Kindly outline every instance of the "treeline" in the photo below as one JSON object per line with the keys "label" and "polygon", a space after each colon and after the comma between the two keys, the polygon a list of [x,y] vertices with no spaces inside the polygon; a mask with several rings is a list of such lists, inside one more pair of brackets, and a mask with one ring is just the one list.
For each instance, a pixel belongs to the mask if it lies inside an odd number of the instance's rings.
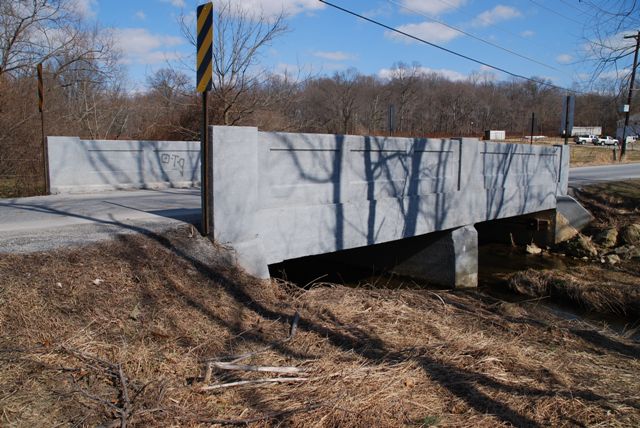
{"label": "treeline", "polygon": [[[384,77],[363,74],[352,68],[327,76],[277,75],[259,63],[259,52],[288,30],[283,16],[275,19],[251,15],[234,2],[221,2],[215,14],[214,79],[209,98],[209,120],[211,124],[258,126],[262,130],[276,131],[384,135],[389,131],[389,110],[393,109],[394,135],[413,136],[481,136],[485,129],[506,130],[509,136],[529,135],[531,113],[536,113],[535,134],[556,135],[560,126],[563,91],[547,85],[518,80],[500,81],[484,73],[473,74],[466,79],[453,81],[434,73],[425,73],[419,64],[395,64]],[[110,32],[88,24],[74,11],[74,2],[67,0],[17,0],[0,3],[0,186],[15,180],[26,182],[38,176],[42,159],[40,119],[37,100],[36,64],[44,63],[44,114],[46,135],[71,135],[91,139],[197,140],[200,132],[200,100],[193,83],[194,73],[165,68],[148,76],[145,91],[132,92],[127,85],[120,54],[110,37]],[[576,125],[600,125],[609,135],[614,133],[618,114],[613,90],[581,95],[576,96]],[[192,22],[180,21],[185,39],[195,44]]]}
{"label": "treeline", "polygon": [[[564,92],[555,88],[525,81],[495,81],[481,74],[462,81],[452,81],[440,75],[421,73],[418,66],[410,67],[400,64],[393,69],[391,77],[385,79],[360,73],[353,69],[332,75],[296,80],[272,74],[261,85],[234,97],[214,92],[209,94],[209,119],[211,124],[257,126],[264,130],[277,131],[383,135],[388,133],[390,107],[393,112],[394,133],[398,135],[425,136],[481,136],[486,129],[501,129],[513,136],[529,135],[531,112],[535,113],[535,134],[558,135]],[[197,139],[200,131],[200,99],[188,75],[169,69],[161,69],[147,79],[147,90],[139,93],[128,93],[111,79],[103,81],[79,79],[69,82],[69,76],[45,69],[45,114],[47,135],[78,135],[83,138],[104,139]],[[0,141],[24,145],[39,137],[39,118],[37,108],[36,80],[34,76],[6,77],[0,80]],[[591,93],[576,95],[576,125],[599,125],[608,133],[614,133],[617,119],[616,99],[613,95]]]}

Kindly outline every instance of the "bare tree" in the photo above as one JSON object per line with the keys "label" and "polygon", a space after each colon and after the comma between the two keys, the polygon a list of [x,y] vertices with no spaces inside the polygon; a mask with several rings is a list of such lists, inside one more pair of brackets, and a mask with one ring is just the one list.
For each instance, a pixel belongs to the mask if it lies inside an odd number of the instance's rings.
{"label": "bare tree", "polygon": [[[213,66],[212,105],[215,113],[214,122],[226,125],[236,125],[272,100],[257,96],[261,86],[267,83],[270,73],[259,65],[259,58],[262,50],[278,37],[284,34],[288,29],[282,13],[271,17],[249,11],[238,2],[224,0],[216,3],[214,16]],[[180,19],[182,32],[192,45],[196,47],[196,39],[192,23],[183,14]]]}
{"label": "bare tree", "polygon": [[81,17],[74,11],[73,2],[69,0],[2,0],[0,4],[0,76],[7,73],[17,75],[26,73],[31,74],[33,67],[39,62],[48,62],[51,68],[60,72],[86,59],[93,63],[97,61],[107,61],[109,56],[113,51],[107,37],[96,29],[88,29],[83,26]]}
{"label": "bare tree", "polygon": [[611,80],[617,83],[617,91],[621,90],[628,82],[629,73],[626,69],[630,66],[635,44],[634,39],[624,39],[625,35],[637,33],[640,28],[640,3],[635,0],[605,0],[601,1],[585,0],[579,0],[585,10],[593,14],[595,20],[590,20],[585,26],[586,51],[584,61],[593,67],[590,85],[596,84],[599,79]]}

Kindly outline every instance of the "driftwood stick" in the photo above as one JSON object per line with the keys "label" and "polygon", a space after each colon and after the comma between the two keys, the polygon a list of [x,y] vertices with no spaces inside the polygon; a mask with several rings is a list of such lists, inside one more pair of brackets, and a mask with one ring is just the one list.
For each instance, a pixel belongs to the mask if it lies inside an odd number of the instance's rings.
{"label": "driftwood stick", "polygon": [[232,363],[236,363],[240,361],[244,360],[256,355],[267,351],[277,346],[288,342],[294,338],[297,332],[297,329],[300,318],[300,314],[296,311],[290,328],[290,332],[288,337],[278,342],[273,343],[262,348],[256,351],[249,352],[242,354],[233,356],[229,356],[205,359],[201,361],[205,363],[219,361],[222,359],[230,359]]}
{"label": "driftwood stick", "polygon": [[221,389],[231,387],[251,385],[269,383],[284,383],[305,381],[309,378],[295,377],[280,377],[278,378],[270,378],[250,380],[239,381],[226,383],[222,384],[216,384],[204,386],[200,388],[201,391],[205,391]]}
{"label": "driftwood stick", "polygon": [[297,367],[287,366],[283,367],[271,366],[263,366],[249,365],[237,364],[225,362],[209,362],[208,365],[209,367],[213,367],[224,370],[250,371],[263,372],[281,373],[286,374],[291,374],[304,373],[305,370]]}
{"label": "driftwood stick", "polygon": [[300,319],[300,315],[298,311],[296,311],[294,315],[294,319],[293,319],[291,327],[289,336],[283,341],[286,342],[292,339],[295,335],[297,331],[297,327]]}
{"label": "driftwood stick", "polygon": [[206,364],[206,368],[204,377],[203,382],[207,384],[210,383],[212,375],[212,362],[207,362]]}

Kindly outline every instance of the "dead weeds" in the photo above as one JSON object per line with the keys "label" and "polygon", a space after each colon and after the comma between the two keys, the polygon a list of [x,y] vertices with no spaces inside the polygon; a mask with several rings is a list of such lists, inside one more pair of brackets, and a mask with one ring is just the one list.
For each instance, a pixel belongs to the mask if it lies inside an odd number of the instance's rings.
{"label": "dead weeds", "polygon": [[[216,423],[261,426],[486,426],[596,425],[632,426],[640,424],[640,345],[628,339],[578,321],[562,320],[534,302],[518,304],[501,302],[477,291],[389,290],[320,286],[305,291],[283,282],[259,282],[211,257],[206,265],[195,253],[171,246],[176,240],[215,253],[218,249],[184,230],[175,231],[176,239],[127,235],[116,241],[71,251],[26,255],[0,255],[0,424],[8,426],[209,426]],[[248,386],[202,392],[206,358],[229,361],[233,355],[263,350],[242,362],[258,366],[290,366],[305,369],[306,382]],[[213,371],[211,382],[229,382],[266,375]],[[300,314],[295,337],[286,342],[296,312]]]}

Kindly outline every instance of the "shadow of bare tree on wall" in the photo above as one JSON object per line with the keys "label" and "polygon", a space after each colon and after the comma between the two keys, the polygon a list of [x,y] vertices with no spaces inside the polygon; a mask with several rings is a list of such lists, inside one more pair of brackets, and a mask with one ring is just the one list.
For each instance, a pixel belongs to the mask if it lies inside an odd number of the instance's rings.
{"label": "shadow of bare tree on wall", "polygon": [[482,155],[484,186],[486,190],[486,220],[522,215],[532,211],[540,211],[551,208],[555,208],[555,200],[559,178],[558,164],[561,160],[559,151],[557,147],[549,148],[538,146],[531,148],[522,145],[486,142],[482,144]]}
{"label": "shadow of bare tree on wall", "polygon": [[75,192],[93,189],[147,188],[160,187],[180,187],[191,186],[200,181],[200,155],[199,142],[118,140],[82,140],[66,137],[50,137],[49,150],[50,174],[54,191]]}
{"label": "shadow of bare tree on wall", "polygon": [[[278,229],[280,233],[267,239],[291,243],[283,251],[289,258],[302,256],[290,250],[294,245],[293,241],[303,236],[308,239],[324,240],[332,236],[335,244],[327,251],[334,251],[386,242],[455,226],[446,222],[454,201],[448,197],[448,192],[456,192],[459,179],[459,145],[449,140],[429,140],[421,139],[273,133],[259,133],[260,150],[266,150],[268,161],[259,164],[261,179],[266,208],[290,207],[297,218],[312,215],[318,218],[317,222],[307,222],[304,231]],[[318,248],[327,248],[319,243]]]}

